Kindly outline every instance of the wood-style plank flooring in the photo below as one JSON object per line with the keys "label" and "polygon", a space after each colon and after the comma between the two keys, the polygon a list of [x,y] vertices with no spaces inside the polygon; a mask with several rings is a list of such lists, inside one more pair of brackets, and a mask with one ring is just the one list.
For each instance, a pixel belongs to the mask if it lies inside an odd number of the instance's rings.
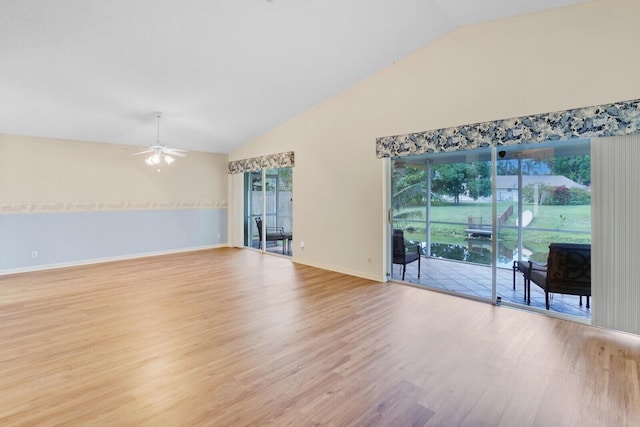
{"label": "wood-style plank flooring", "polygon": [[0,425],[227,426],[374,426],[640,426],[640,338],[504,307],[497,307],[398,284],[376,282],[296,264],[286,259],[239,249],[226,248],[0,277]]}

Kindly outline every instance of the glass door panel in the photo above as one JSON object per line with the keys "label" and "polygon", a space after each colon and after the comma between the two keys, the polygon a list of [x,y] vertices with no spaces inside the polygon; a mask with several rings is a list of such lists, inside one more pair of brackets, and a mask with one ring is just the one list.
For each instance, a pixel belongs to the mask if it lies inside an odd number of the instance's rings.
{"label": "glass door panel", "polygon": [[292,230],[292,168],[280,168],[266,171],[266,184],[265,188],[266,206],[266,211],[265,216],[267,220],[266,224],[268,228],[268,232],[269,240],[266,247],[267,251],[284,255],[291,256],[292,252],[292,241],[293,237]]}
{"label": "glass door panel", "polygon": [[491,183],[491,151],[486,149],[467,152],[446,153],[430,158],[431,174],[431,256],[437,263],[438,275],[434,281],[439,287],[450,291],[484,299],[492,299],[492,253],[493,223]]}
{"label": "glass door panel", "polygon": [[404,280],[420,284],[421,262],[427,248],[427,212],[428,208],[427,199],[427,169],[424,161],[419,159],[413,163],[402,160],[392,160],[392,210],[391,214],[392,222],[392,258],[391,279]]}
{"label": "glass door panel", "polygon": [[[487,149],[470,152],[447,153],[412,159],[397,159],[392,161],[393,174],[392,193],[392,220],[393,234],[402,233],[407,245],[411,246],[416,243],[420,246],[422,257],[420,278],[417,273],[417,262],[406,266],[405,280],[475,297],[492,298],[492,251],[493,218],[491,199],[491,152]],[[401,280],[405,266],[395,260],[392,267],[392,278]]]}
{"label": "glass door panel", "polygon": [[276,247],[281,241],[273,240],[272,235],[276,231],[277,223],[277,189],[278,177],[277,170],[267,170],[266,173],[264,197],[265,195],[265,210],[264,215],[266,236],[265,250],[269,252],[282,252]]}
{"label": "glass door panel", "polygon": [[[545,310],[545,295],[535,284],[531,284],[531,296],[525,301],[523,279],[515,267],[518,262],[528,266],[529,261],[546,266],[550,243],[591,243],[590,168],[590,142],[586,140],[577,140],[500,148],[498,153],[496,187],[498,203],[512,203],[515,215],[502,226],[499,243],[505,248],[504,256],[500,258],[497,291],[503,301],[520,305],[525,304]],[[584,306],[580,309],[578,297],[558,295],[558,304],[552,304],[552,310],[568,314],[577,314],[587,318],[591,316]],[[576,301],[572,308],[571,299]],[[514,269],[516,277],[514,290]],[[507,256],[512,252],[512,260]]]}
{"label": "glass door panel", "polygon": [[260,237],[260,233],[257,226],[259,220],[262,216],[263,195],[262,192],[262,171],[245,173],[245,246],[258,249],[262,247]]}

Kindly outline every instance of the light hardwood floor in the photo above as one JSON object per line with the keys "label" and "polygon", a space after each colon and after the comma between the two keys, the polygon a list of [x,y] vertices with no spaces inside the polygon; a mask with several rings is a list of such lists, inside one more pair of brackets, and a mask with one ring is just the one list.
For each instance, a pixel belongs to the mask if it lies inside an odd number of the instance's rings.
{"label": "light hardwood floor", "polygon": [[227,248],[0,277],[0,425],[231,426],[257,425],[292,426],[328,425],[335,426],[640,426],[640,336],[612,332],[504,307],[498,307],[392,283],[379,283],[300,265],[289,260],[245,250]]}

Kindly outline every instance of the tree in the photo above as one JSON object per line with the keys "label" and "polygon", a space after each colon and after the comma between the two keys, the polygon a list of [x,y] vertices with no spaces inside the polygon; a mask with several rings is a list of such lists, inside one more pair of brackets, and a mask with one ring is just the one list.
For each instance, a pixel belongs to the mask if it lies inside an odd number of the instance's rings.
{"label": "tree", "polygon": [[562,175],[582,185],[589,185],[591,180],[591,174],[590,155],[570,156],[557,157],[552,160],[551,168],[553,175]]}
{"label": "tree", "polygon": [[438,165],[434,167],[432,179],[432,191],[450,196],[454,198],[454,203],[458,204],[460,201],[459,196],[465,192],[465,186],[467,179],[467,165],[462,163],[457,163],[455,164],[450,164]]}
{"label": "tree", "polygon": [[280,168],[277,170],[279,175],[278,186],[278,190],[283,191],[292,191],[292,168],[288,167],[286,168]]}
{"label": "tree", "polygon": [[485,197],[491,195],[491,183],[490,179],[491,171],[489,162],[480,162],[473,164],[473,167],[467,169],[466,195],[476,200],[480,197]]}
{"label": "tree", "polygon": [[490,168],[490,162],[477,162],[475,163],[461,163],[438,165],[434,167],[434,172],[432,178],[432,192],[444,194],[453,197],[456,204],[460,204],[460,195],[466,195],[476,200],[480,197],[485,197],[491,195]]}
{"label": "tree", "polygon": [[513,159],[507,160],[499,160],[496,165],[497,169],[497,175],[505,176],[508,175],[516,175],[518,172],[518,161]]}
{"label": "tree", "polygon": [[407,166],[403,169],[394,169],[393,176],[393,184],[392,201],[395,209],[398,209],[402,206],[422,204],[426,204],[426,171],[422,168],[415,168]]}

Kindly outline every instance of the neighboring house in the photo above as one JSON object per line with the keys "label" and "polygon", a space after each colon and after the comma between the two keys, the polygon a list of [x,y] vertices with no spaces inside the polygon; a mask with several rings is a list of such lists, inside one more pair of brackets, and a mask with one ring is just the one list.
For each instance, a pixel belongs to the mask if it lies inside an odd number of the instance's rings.
{"label": "neighboring house", "polygon": [[[551,186],[553,187],[564,186],[568,188],[577,188],[586,189],[587,187],[576,182],[564,176],[550,175],[522,175],[522,184],[523,188],[531,184],[538,184],[541,186]],[[497,201],[518,201],[518,176],[515,175],[496,176],[496,181]]]}

